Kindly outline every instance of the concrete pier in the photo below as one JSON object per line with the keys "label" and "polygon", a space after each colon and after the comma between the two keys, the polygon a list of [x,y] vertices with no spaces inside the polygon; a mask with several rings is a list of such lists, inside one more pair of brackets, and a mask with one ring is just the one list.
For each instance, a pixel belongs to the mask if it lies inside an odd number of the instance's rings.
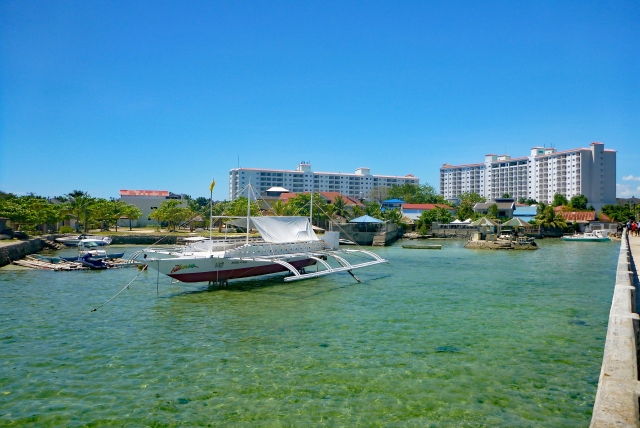
{"label": "concrete pier", "polygon": [[640,385],[638,378],[638,337],[640,322],[636,307],[636,295],[638,279],[633,260],[640,260],[640,237],[627,237],[626,231],[622,237],[616,275],[616,280],[610,313],[602,365],[590,428],[611,427],[640,427],[639,407]]}

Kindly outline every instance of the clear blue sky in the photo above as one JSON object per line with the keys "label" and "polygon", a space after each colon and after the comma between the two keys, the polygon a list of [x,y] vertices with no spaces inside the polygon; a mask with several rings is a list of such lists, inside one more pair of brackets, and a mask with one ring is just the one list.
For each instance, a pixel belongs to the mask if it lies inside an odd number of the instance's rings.
{"label": "clear blue sky", "polygon": [[199,196],[207,195],[211,177],[216,179],[215,199],[228,196],[228,171],[239,163],[244,167],[294,169],[300,160],[310,160],[314,170],[350,172],[365,165],[375,174],[413,174],[438,188],[441,164],[476,163],[487,153],[527,154],[532,145],[553,145],[560,150],[586,146],[596,140],[617,151],[618,196],[640,196],[640,3],[636,1],[436,2],[418,1],[165,2],[159,1],[4,1],[0,3],[0,191],[53,196],[80,189],[102,197],[118,196],[119,189],[162,189]]}

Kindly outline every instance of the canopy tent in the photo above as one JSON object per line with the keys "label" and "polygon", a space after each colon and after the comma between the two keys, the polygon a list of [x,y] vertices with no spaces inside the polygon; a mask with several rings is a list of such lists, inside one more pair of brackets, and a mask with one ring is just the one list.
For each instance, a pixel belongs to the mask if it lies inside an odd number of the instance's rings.
{"label": "canopy tent", "polygon": [[363,216],[350,220],[349,223],[384,223],[383,221],[368,215],[363,215]]}
{"label": "canopy tent", "polygon": [[252,217],[251,221],[255,226],[264,240],[271,243],[285,243],[296,242],[315,241],[319,240],[314,231],[307,217],[279,216],[266,216],[264,217]]}
{"label": "canopy tent", "polygon": [[519,218],[514,217],[507,222],[502,224],[502,226],[517,227],[529,227],[532,225],[531,224]]}
{"label": "canopy tent", "polygon": [[493,226],[495,227],[499,225],[498,223],[486,217],[482,217],[481,219],[477,220],[471,224],[475,226]]}
{"label": "canopy tent", "polygon": [[463,223],[458,219],[456,219],[449,224],[459,224]]}

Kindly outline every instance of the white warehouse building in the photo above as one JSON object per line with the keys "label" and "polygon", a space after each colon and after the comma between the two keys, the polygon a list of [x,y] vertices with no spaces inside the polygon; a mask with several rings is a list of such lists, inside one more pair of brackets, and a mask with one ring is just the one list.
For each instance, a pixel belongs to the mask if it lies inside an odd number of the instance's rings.
{"label": "white warehouse building", "polygon": [[311,163],[302,161],[295,170],[258,169],[250,168],[234,168],[229,171],[229,196],[232,201],[240,196],[246,196],[246,187],[249,183],[264,196],[270,187],[284,187],[290,192],[297,193],[314,191],[319,192],[332,191],[339,192],[346,196],[360,199],[369,197],[371,191],[377,187],[390,187],[394,185],[401,185],[407,183],[418,185],[420,180],[411,174],[403,176],[372,175],[369,168],[356,168],[355,173],[321,172],[315,172],[311,170]]}
{"label": "white warehouse building", "polygon": [[534,199],[540,202],[551,203],[556,192],[563,195],[568,199],[582,193],[598,211],[604,204],[616,204],[616,150],[604,149],[604,143],[594,142],[587,148],[580,148],[558,152],[555,148],[533,147],[529,156],[512,158],[508,155],[499,155],[487,154],[483,163],[460,165],[444,164],[440,169],[440,193],[447,199],[454,199],[464,192],[475,192],[488,199],[500,198],[505,193],[516,199],[524,197]]}

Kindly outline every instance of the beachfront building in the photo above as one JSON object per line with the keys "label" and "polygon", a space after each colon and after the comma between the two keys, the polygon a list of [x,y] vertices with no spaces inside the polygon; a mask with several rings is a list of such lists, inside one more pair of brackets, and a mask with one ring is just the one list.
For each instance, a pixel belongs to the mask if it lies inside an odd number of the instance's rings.
{"label": "beachfront building", "polygon": [[310,162],[301,162],[295,170],[258,169],[254,168],[234,168],[229,171],[229,196],[232,201],[240,196],[246,196],[247,191],[246,187],[249,183],[263,195],[274,186],[286,188],[293,193],[312,192],[338,192],[346,196],[358,199],[369,198],[373,190],[377,188],[384,188],[407,183],[418,185],[420,180],[411,174],[404,176],[378,175],[372,175],[369,168],[362,167],[356,169],[354,173],[330,172],[318,172],[312,171]]}
{"label": "beachfront building", "polygon": [[492,206],[496,205],[498,212],[498,217],[512,218],[516,209],[516,205],[513,198],[495,198],[494,200],[490,200],[486,202],[482,203],[476,203],[474,207],[474,212],[478,213],[482,215],[487,215]]}
{"label": "beachfront building", "polygon": [[[138,219],[132,221],[132,226],[136,227],[152,225],[157,225],[156,221],[150,218],[150,214],[160,206],[164,201],[172,199],[181,200],[181,205],[186,207],[187,203],[182,194],[175,194],[166,190],[120,190],[120,199],[128,204],[134,205],[143,213]],[[129,226],[128,220],[121,220],[118,224],[122,226]]]}
{"label": "beachfront building", "polygon": [[517,200],[522,197],[534,199],[540,202],[551,203],[556,192],[569,198],[583,193],[597,210],[605,204],[614,204],[616,200],[615,176],[616,172],[616,151],[604,148],[604,143],[594,142],[587,148],[578,148],[559,152],[554,148],[534,147],[528,156],[513,158],[509,155],[501,155],[487,154],[483,163],[459,165],[444,164],[440,169],[440,193],[448,200],[456,198],[462,193],[469,192],[477,193],[488,199],[495,199],[507,194]]}
{"label": "beachfront building", "polygon": [[402,216],[414,221],[418,220],[424,211],[428,211],[432,210],[436,208],[444,208],[448,210],[453,216],[454,212],[454,209],[447,205],[441,204],[432,204],[428,203],[424,204],[406,204],[402,204],[401,211]]}

